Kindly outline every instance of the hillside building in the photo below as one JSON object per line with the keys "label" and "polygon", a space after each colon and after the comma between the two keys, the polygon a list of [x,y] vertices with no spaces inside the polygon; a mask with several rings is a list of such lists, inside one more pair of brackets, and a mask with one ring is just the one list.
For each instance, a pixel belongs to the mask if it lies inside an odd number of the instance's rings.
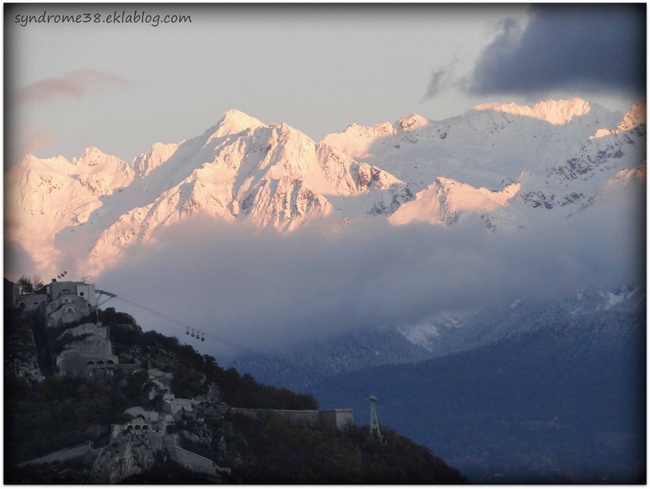
{"label": "hillside building", "polygon": [[47,295],[44,293],[35,292],[35,293],[22,294],[18,294],[16,306],[21,309],[25,312],[29,313],[30,312],[37,311],[42,308],[42,313],[45,314],[47,303]]}
{"label": "hillside building", "polygon": [[59,375],[64,376],[70,375],[87,377],[99,383],[112,383],[114,371],[119,363],[118,357],[113,354],[112,344],[110,340],[110,328],[99,323],[85,323],[78,326],[65,330],[56,340],[64,342],[64,350],[56,357],[56,364],[59,371]]}
{"label": "hillside building", "polygon": [[110,340],[110,328],[97,321],[97,301],[95,285],[84,281],[58,281],[54,278],[52,282],[31,293],[17,294],[18,286],[5,279],[5,297],[8,298],[9,304],[19,308],[25,313],[35,312],[43,315],[46,328],[51,328],[72,325],[60,334],[57,339],[61,349],[56,356],[56,365],[60,376],[80,376],[89,378],[100,383],[112,383],[113,374],[119,363],[117,356],[113,354],[112,344]]}
{"label": "hillside building", "polygon": [[5,278],[4,279],[4,308],[14,308],[18,307],[18,300],[20,293],[19,286]]}
{"label": "hillside building", "polygon": [[54,278],[51,283],[46,286],[48,299],[51,302],[55,301],[60,298],[67,297],[76,296],[86,301],[89,307],[96,307],[97,303],[95,296],[95,285],[87,283],[84,281],[74,282],[76,281],[58,281]]}
{"label": "hillside building", "polygon": [[[15,295],[14,287],[10,289],[10,302],[28,313],[41,310],[45,318],[46,327],[55,327],[73,323],[93,315],[96,311],[97,301],[95,285],[84,281],[58,281],[54,278],[51,283],[34,292]],[[8,289],[7,283],[5,284],[5,293]]]}
{"label": "hillside building", "polygon": [[48,327],[54,327],[67,324],[78,321],[85,317],[89,316],[96,311],[97,301],[95,295],[95,285],[82,282],[65,281],[59,282],[55,280],[46,286],[47,294],[47,304],[46,308],[47,324]]}

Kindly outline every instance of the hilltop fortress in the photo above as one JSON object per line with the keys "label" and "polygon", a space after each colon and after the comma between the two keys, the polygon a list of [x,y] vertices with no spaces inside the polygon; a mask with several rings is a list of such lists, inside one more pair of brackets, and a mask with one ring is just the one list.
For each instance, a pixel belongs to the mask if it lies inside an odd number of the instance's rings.
{"label": "hilltop fortress", "polygon": [[15,300],[18,307],[26,312],[42,314],[46,328],[65,328],[56,340],[64,344],[64,349],[55,357],[59,376],[73,375],[84,376],[103,383],[110,383],[115,369],[119,362],[118,357],[114,355],[110,337],[110,328],[97,321],[97,309],[98,299],[97,294],[101,295],[103,291],[96,290],[95,285],[84,281],[58,281],[54,278],[51,283],[33,292],[19,294]]}
{"label": "hilltop fortress", "polygon": [[101,295],[114,295],[95,288],[94,284],[83,281],[54,281],[33,292],[22,294],[17,285],[5,280],[5,307],[14,307],[42,318],[46,331],[55,331],[58,348],[55,359],[56,375],[61,378],[71,376],[84,377],[98,384],[113,385],[117,369],[129,373],[145,371],[148,378],[149,410],[137,405],[123,411],[128,421],[111,425],[107,445],[94,448],[91,442],[58,451],[20,464],[27,465],[52,463],[81,458],[93,461],[89,483],[117,483],[131,475],[146,471],[153,463],[156,453],[166,451],[173,460],[190,470],[214,476],[216,480],[230,473],[230,469],[219,467],[215,462],[182,447],[180,442],[184,439],[196,442],[197,435],[178,428],[188,419],[202,425],[207,418],[222,417],[229,412],[255,418],[273,415],[297,426],[316,427],[343,430],[354,423],[352,409],[318,410],[257,409],[232,407],[221,402],[218,385],[211,384],[207,393],[192,399],[177,398],[172,391],[173,373],[156,368],[148,368],[138,363],[120,363],[114,352],[110,334],[110,326],[98,321],[98,305]]}

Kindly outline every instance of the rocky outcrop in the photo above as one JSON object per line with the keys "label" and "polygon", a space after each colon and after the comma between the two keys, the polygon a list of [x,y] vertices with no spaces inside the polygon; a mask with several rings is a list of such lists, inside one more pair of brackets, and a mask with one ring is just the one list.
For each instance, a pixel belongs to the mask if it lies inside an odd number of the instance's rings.
{"label": "rocky outcrop", "polygon": [[10,330],[5,332],[4,361],[5,373],[16,377],[23,378],[30,382],[41,382],[44,378],[38,364],[37,350],[33,333],[31,328],[25,323],[20,321],[16,323],[7,321],[4,326]]}
{"label": "rocky outcrop", "polygon": [[112,442],[100,451],[93,465],[88,483],[109,484],[117,483],[128,477],[146,472],[152,469],[155,463],[155,450],[149,438],[127,432],[122,432]]}
{"label": "rocky outcrop", "polygon": [[220,397],[220,392],[219,388],[216,384],[212,383],[208,387],[208,392],[202,395],[195,397],[195,400],[200,403],[213,403],[220,402],[221,398]]}
{"label": "rocky outcrop", "polygon": [[208,447],[211,445],[213,436],[211,431],[207,425],[203,422],[198,421],[193,423],[192,431],[183,430],[179,433],[182,439],[198,445],[202,445]]}
{"label": "rocky outcrop", "polygon": [[647,116],[646,97],[634,104],[630,110],[625,115],[615,130],[604,128],[598,130],[591,139],[596,138],[613,135],[636,128],[638,126],[647,122]]}

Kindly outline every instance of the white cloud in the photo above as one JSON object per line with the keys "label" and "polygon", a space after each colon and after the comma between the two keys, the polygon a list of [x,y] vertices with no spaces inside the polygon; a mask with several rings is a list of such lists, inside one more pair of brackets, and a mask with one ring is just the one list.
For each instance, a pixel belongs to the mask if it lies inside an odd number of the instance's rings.
{"label": "white cloud", "polygon": [[[637,207],[628,203],[594,207],[572,218],[510,233],[490,233],[479,223],[458,224],[448,227],[421,225],[394,227],[379,221],[358,223],[339,234],[323,234],[321,230],[305,229],[287,236],[237,225],[217,224],[213,221],[200,219],[171,227],[155,246],[130,250],[121,265],[97,278],[98,287],[109,290],[134,302],[187,322],[215,338],[260,351],[357,329],[416,322],[440,311],[470,309],[501,301],[508,303],[523,296],[542,299],[572,293],[585,286],[599,289],[640,280],[643,233],[633,212]],[[183,335],[183,328],[117,302],[114,306],[132,313],[144,327]],[[222,351],[218,342],[204,345],[211,352]]]}

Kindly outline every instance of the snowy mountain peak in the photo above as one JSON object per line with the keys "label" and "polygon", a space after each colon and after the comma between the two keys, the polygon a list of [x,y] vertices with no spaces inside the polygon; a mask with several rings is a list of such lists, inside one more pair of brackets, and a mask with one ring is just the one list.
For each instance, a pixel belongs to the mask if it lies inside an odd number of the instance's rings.
{"label": "snowy mountain peak", "polygon": [[418,114],[414,113],[409,115],[403,116],[398,119],[397,124],[400,127],[406,132],[407,132],[419,129],[429,124],[430,122],[428,119]]}
{"label": "snowy mountain peak", "polygon": [[637,168],[627,169],[622,170],[616,173],[616,175],[606,183],[606,187],[624,187],[632,183],[637,182],[641,184],[645,184],[647,171],[647,162],[643,161]]}
{"label": "snowy mountain peak", "polygon": [[[393,127],[390,123],[386,122],[371,126],[365,126],[353,123],[348,126],[342,134],[347,135],[345,136],[356,138],[364,138],[368,139],[376,137],[377,134],[384,135],[392,133]],[[324,139],[341,135],[336,133],[334,134],[330,134]]]}
{"label": "snowy mountain peak", "polygon": [[642,99],[635,103],[625,115],[615,130],[604,128],[598,130],[590,139],[594,139],[606,136],[619,134],[620,133],[634,128],[641,124],[645,124],[647,119],[646,114],[646,99],[644,96]]}
{"label": "snowy mountain peak", "polygon": [[218,122],[215,136],[220,137],[237,134],[248,129],[255,129],[259,127],[266,127],[266,125],[257,119],[235,109],[231,109],[226,111],[222,119]]}
{"label": "snowy mountain peak", "polygon": [[444,177],[438,177],[430,186],[417,194],[415,200],[402,204],[398,210],[390,216],[389,221],[395,225],[403,225],[418,221],[428,222],[432,224],[451,224],[457,221],[462,213],[469,214],[487,214],[508,206],[510,201],[518,194],[521,188],[521,183],[513,183],[506,185],[501,191],[493,191],[483,187],[479,188]]}
{"label": "snowy mountain peak", "polygon": [[92,146],[87,148],[86,148],[82,154],[82,158],[87,158],[95,156],[105,156],[106,154],[96,147]]}
{"label": "snowy mountain peak", "polygon": [[[344,152],[354,158],[365,158],[370,156],[368,152],[375,141],[384,139],[392,136],[396,134],[395,126],[389,122],[385,122],[372,126],[367,126],[359,125],[354,123],[349,125],[344,132],[328,134],[321,142],[321,143]],[[399,121],[395,124],[399,127]]]}
{"label": "snowy mountain peak", "polygon": [[586,115],[590,112],[591,108],[589,102],[578,98],[572,98],[568,100],[550,100],[537,103],[532,108],[526,105],[520,106],[514,103],[488,103],[475,106],[474,109],[481,111],[490,110],[504,112],[510,114],[535,118],[541,120],[548,122],[554,125],[562,125],[571,121],[574,117]]}
{"label": "snowy mountain peak", "polygon": [[[446,226],[461,222],[483,223],[491,232],[532,227],[539,220],[572,215],[591,202],[609,202],[613,194],[626,194],[628,181],[635,188],[645,180],[645,152],[645,131],[642,125],[619,137],[589,140],[597,127],[617,127],[623,115],[577,99],[541,102],[532,108],[508,104],[487,104],[477,109],[524,114],[530,119],[474,112],[437,123],[415,113],[372,126],[352,124],[343,132],[329,135],[317,144],[301,131],[285,123],[266,124],[238,110],[227,110],[220,122],[193,138],[173,144],[157,143],[128,164],[91,146],[71,163],[63,157],[44,159],[28,156],[7,172],[8,206],[13,216],[7,235],[39,263],[39,273],[51,273],[57,263],[84,262],[84,273],[96,273],[120,261],[124,248],[154,241],[164,229],[198,213],[229,223],[243,222],[272,227],[284,233],[315,222],[359,222],[365,219],[385,219],[394,226],[420,222]],[[645,101],[641,101],[624,119],[628,126],[645,120]],[[559,123],[590,111],[579,123],[557,126],[538,122],[530,116]]]}
{"label": "snowy mountain peak", "polygon": [[81,167],[87,167],[88,169],[96,167],[103,167],[110,166],[124,168],[127,164],[117,157],[109,155],[94,147],[89,147],[85,149],[80,158],[73,158],[72,164]]}
{"label": "snowy mountain peak", "polygon": [[143,153],[132,161],[132,167],[137,175],[140,177],[144,177],[160,166],[163,163],[169,160],[183,142],[176,144],[167,144],[158,142],[153,144],[151,150],[147,153]]}
{"label": "snowy mountain peak", "polygon": [[70,163],[66,158],[60,155],[49,158],[41,159],[31,154],[27,154],[20,163],[20,164],[13,168],[30,168],[43,165],[54,168],[64,171],[69,167]]}
{"label": "snowy mountain peak", "polygon": [[633,105],[630,109],[625,115],[623,119],[617,128],[618,132],[630,129],[635,127],[640,124],[645,123],[647,119],[646,114],[646,98],[644,97]]}

